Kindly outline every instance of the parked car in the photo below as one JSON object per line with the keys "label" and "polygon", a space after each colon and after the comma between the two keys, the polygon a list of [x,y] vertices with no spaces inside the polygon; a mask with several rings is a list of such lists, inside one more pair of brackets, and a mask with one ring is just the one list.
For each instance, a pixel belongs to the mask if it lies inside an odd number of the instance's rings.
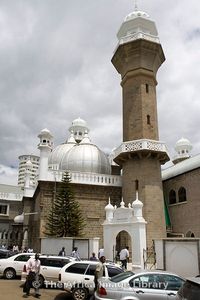
{"label": "parked car", "polygon": [[176,274],[159,271],[148,271],[140,272],[135,274],[131,271],[127,271],[112,278],[103,278],[99,281],[99,285],[95,294],[95,300],[109,299],[122,300],[128,299],[129,300],[162,300],[175,299],[176,294],[178,289],[183,285],[185,280],[177,275]]}
{"label": "parked car", "polygon": [[17,254],[9,250],[5,249],[0,249],[0,259],[7,258],[15,254]]}
{"label": "parked car", "polygon": [[19,253],[10,257],[2,259],[0,259],[0,276],[2,276],[6,278],[7,279],[14,279],[16,276],[21,275],[22,270],[25,262],[29,259],[31,255],[36,255],[33,253]]}
{"label": "parked car", "polygon": [[187,279],[183,285],[178,291],[176,296],[176,300],[185,300],[183,299],[192,300],[199,300],[200,298],[200,280],[199,276],[195,278],[193,278]]}
{"label": "parked car", "polygon": [[[62,267],[69,263],[69,262],[76,261],[76,258],[69,256],[58,256],[44,255],[40,255],[40,257],[39,258],[41,262],[40,275],[39,281],[41,286],[46,286],[51,285],[55,287],[58,281],[59,273]],[[27,274],[26,269],[26,264],[24,264],[23,270],[21,274],[21,280],[25,282]]]}
{"label": "parked car", "polygon": [[[60,270],[59,275],[59,280],[63,285],[63,287],[66,291],[70,291],[72,294],[74,299],[77,300],[86,299],[89,293],[90,295],[94,290],[94,275],[96,267],[98,263],[98,261],[90,261],[85,260],[81,261],[71,262]],[[109,263],[105,263],[105,276],[106,278],[115,276],[116,275],[123,272],[125,271],[117,265]]]}

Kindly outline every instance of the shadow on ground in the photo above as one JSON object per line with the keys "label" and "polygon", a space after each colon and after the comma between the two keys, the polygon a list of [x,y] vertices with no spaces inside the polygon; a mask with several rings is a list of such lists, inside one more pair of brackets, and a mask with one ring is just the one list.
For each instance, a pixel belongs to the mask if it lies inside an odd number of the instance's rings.
{"label": "shadow on ground", "polygon": [[57,295],[56,296],[54,299],[55,300],[72,300],[73,299],[71,295],[72,294],[69,294],[65,292],[62,292]]}

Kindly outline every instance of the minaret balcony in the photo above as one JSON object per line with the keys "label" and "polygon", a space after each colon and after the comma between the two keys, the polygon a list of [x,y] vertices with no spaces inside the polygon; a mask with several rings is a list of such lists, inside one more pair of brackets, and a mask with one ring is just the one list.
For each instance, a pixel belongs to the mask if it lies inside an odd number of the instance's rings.
{"label": "minaret balcony", "polygon": [[118,47],[123,44],[128,43],[135,40],[141,39],[149,41],[160,44],[160,41],[158,36],[150,35],[152,34],[145,33],[141,31],[137,32],[133,34],[127,35],[123,37],[121,37],[118,43],[118,44],[115,49],[114,52],[115,53]]}
{"label": "minaret balcony", "polygon": [[125,161],[136,156],[140,158],[153,156],[151,157],[157,157],[158,160],[163,164],[168,161],[169,161],[169,157],[167,148],[164,142],[154,140],[144,139],[138,139],[140,140],[136,140],[124,142],[114,151],[114,158],[113,160],[120,165]]}

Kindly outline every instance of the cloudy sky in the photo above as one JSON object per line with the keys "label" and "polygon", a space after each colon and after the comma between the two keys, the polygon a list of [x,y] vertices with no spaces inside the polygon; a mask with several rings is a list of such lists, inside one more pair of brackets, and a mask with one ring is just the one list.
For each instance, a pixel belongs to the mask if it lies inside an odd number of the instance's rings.
{"label": "cloudy sky", "polygon": [[[122,139],[121,95],[120,78],[110,61],[117,43],[116,34],[123,20],[134,8],[134,0],[0,0],[0,183],[15,184],[17,178],[18,156],[24,154],[39,154],[37,148],[38,141],[37,134],[44,128],[48,128],[54,136],[55,146],[65,141],[68,135],[68,129],[74,119],[80,117],[86,120],[90,129],[91,140],[107,153],[120,144]],[[200,152],[200,141],[199,137],[200,117],[199,85],[200,79],[200,2],[196,0],[138,0],[139,9],[146,11],[156,23],[166,60],[158,72],[157,77],[158,82],[157,91],[159,126],[160,140],[165,141],[168,147],[170,155],[174,155],[174,146],[177,140],[182,137],[188,138],[193,145],[193,154]]]}

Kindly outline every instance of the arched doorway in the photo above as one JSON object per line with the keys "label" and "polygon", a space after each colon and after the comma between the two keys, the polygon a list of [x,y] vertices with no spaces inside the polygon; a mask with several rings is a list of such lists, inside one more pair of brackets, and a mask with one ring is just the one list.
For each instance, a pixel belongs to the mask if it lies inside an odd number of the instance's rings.
{"label": "arched doorway", "polygon": [[113,260],[116,254],[114,254],[116,247],[122,246],[124,242],[125,243],[130,241],[130,248],[132,251],[131,260],[132,258],[132,269],[135,270],[144,268],[144,259],[143,254],[146,249],[146,222],[142,215],[142,210],[143,204],[140,200],[136,199],[132,204],[133,205],[129,204],[127,208],[122,200],[119,208],[114,208],[110,203],[105,207],[106,213],[106,219],[103,224],[104,228],[104,252],[107,259]]}
{"label": "arched doorway", "polygon": [[127,231],[123,230],[119,232],[116,237],[116,243],[115,250],[117,255],[116,256],[116,260],[119,260],[119,254],[121,250],[128,246],[129,247],[130,263],[131,261],[132,253],[132,249],[131,245],[132,245],[131,241],[131,237],[129,233]]}

